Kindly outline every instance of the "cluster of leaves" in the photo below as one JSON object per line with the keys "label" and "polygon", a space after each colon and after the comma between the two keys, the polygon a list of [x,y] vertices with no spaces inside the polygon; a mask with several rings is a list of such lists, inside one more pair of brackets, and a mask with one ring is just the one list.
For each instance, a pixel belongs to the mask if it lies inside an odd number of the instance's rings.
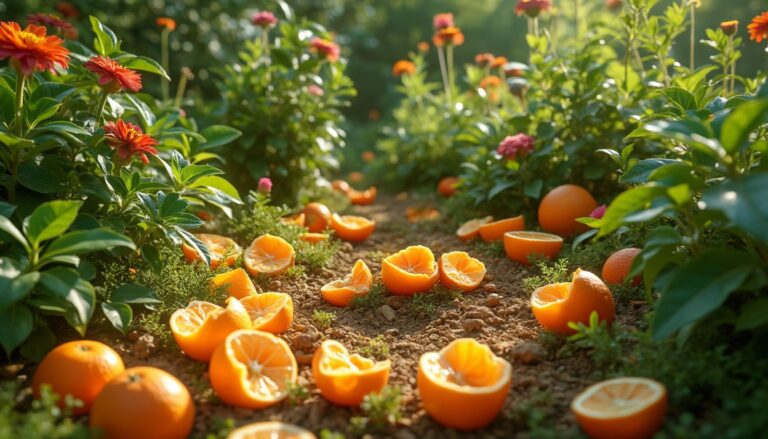
{"label": "cluster of leaves", "polygon": [[387,386],[378,393],[370,393],[364,397],[363,401],[360,405],[363,415],[350,418],[350,429],[353,433],[360,434],[374,432],[385,432],[402,419],[402,398],[400,388],[392,386]]}
{"label": "cluster of leaves", "polygon": [[49,386],[42,385],[40,398],[29,402],[23,414],[16,409],[17,405],[25,403],[17,399],[19,395],[19,385],[13,382],[3,381],[0,385],[0,437],[7,438],[19,437],[32,438],[87,438],[91,437],[89,430],[85,425],[73,421],[71,417],[71,410],[83,402],[72,399],[71,395],[67,395],[64,410],[57,405],[59,396],[52,393]]}

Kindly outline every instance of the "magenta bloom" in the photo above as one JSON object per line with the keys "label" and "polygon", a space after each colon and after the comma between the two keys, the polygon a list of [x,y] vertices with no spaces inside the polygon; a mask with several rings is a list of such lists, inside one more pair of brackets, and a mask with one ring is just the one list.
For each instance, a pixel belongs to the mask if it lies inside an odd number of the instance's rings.
{"label": "magenta bloom", "polygon": [[257,26],[263,28],[269,28],[273,27],[277,24],[278,20],[273,13],[266,11],[261,11],[253,15],[252,19],[252,23]]}
{"label": "magenta bloom", "polygon": [[258,184],[257,189],[259,193],[265,194],[265,195],[270,193],[272,189],[272,184],[273,186],[271,179],[267,177],[262,177],[264,178],[260,178]]}
{"label": "magenta bloom", "polygon": [[313,96],[315,96],[319,97],[324,96],[325,93],[322,87],[319,86],[314,84],[312,84],[307,87],[307,93]]}
{"label": "magenta bloom", "polygon": [[511,136],[507,136],[499,145],[497,149],[497,153],[508,160],[515,160],[518,156],[523,157],[534,149],[535,138],[522,133]]}
{"label": "magenta bloom", "polygon": [[340,56],[340,48],[337,44],[332,41],[326,40],[318,37],[314,37],[310,42],[311,50],[317,53],[320,57],[325,59],[330,62],[334,62],[338,60]]}
{"label": "magenta bloom", "polygon": [[597,219],[601,219],[604,215],[607,209],[607,205],[604,204],[599,206],[592,211],[589,216],[591,218]]}
{"label": "magenta bloom", "polygon": [[435,30],[439,30],[451,27],[454,27],[454,17],[452,13],[438,13],[433,18],[433,26]]}

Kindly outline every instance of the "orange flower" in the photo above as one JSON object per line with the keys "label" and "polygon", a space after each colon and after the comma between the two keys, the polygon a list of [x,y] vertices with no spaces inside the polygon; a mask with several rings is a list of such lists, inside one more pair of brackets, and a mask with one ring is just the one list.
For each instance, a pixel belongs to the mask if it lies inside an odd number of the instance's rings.
{"label": "orange flower", "polygon": [[750,35],[750,39],[754,40],[758,43],[765,39],[768,39],[768,11],[753,18],[752,22],[748,26],[748,30]]}
{"label": "orange flower", "polygon": [[108,93],[117,93],[123,90],[127,89],[135,93],[139,91],[142,87],[141,77],[139,73],[123,66],[116,61],[107,57],[97,56],[92,58],[83,64],[85,68],[99,76],[98,81],[99,85],[105,89]]}
{"label": "orange flower", "polygon": [[436,47],[451,46],[456,46],[460,45],[464,43],[464,35],[459,28],[455,27],[449,27],[436,31],[433,37],[433,43]]}
{"label": "orange flower", "polygon": [[77,38],[78,33],[72,24],[55,15],[38,13],[28,16],[27,20],[29,24],[33,24],[53,29],[65,38],[73,40]]}
{"label": "orange flower", "polygon": [[416,71],[416,67],[414,63],[410,61],[404,60],[398,60],[394,65],[392,69],[392,73],[396,78],[404,74],[407,75],[413,75]]}
{"label": "orange flower", "polygon": [[134,156],[138,156],[144,165],[149,162],[146,153],[155,155],[159,152],[153,147],[159,142],[150,136],[143,133],[139,127],[120,119],[115,122],[107,122],[104,127],[105,133],[104,137],[107,141],[110,147],[115,150],[115,161],[121,164],[128,164]]}
{"label": "orange flower", "polygon": [[46,36],[46,27],[31,24],[22,30],[17,22],[0,22],[0,60],[10,58],[11,66],[20,71],[23,76],[27,76],[36,71],[50,70],[54,74],[56,63],[63,68],[68,68],[69,56],[69,50],[62,46],[63,40],[55,36]]}
{"label": "orange flower", "polygon": [[419,42],[417,47],[419,52],[424,53],[428,51],[430,47],[428,42],[426,41],[422,41],[420,42]]}
{"label": "orange flower", "polygon": [[524,13],[531,18],[535,18],[542,12],[548,11],[551,5],[549,0],[520,0],[516,6],[515,11],[518,16]]}
{"label": "orange flower", "polygon": [[481,88],[486,89],[498,87],[503,83],[502,79],[497,76],[491,75],[485,77],[480,81],[479,86]]}
{"label": "orange flower", "polygon": [[78,17],[80,14],[79,10],[72,4],[63,0],[56,5],[56,9],[63,17],[67,18],[71,18]]}
{"label": "orange flower", "polygon": [[331,41],[316,37],[311,40],[310,44],[312,50],[318,53],[321,57],[326,59],[331,62],[334,62],[338,60],[340,55],[340,50],[339,46],[335,43]]}
{"label": "orange flower", "polygon": [[720,27],[724,34],[729,35],[729,36],[734,34],[738,31],[738,27],[739,21],[737,20],[732,20],[728,21],[725,21],[720,23]]}
{"label": "orange flower", "polygon": [[504,68],[504,67],[509,61],[506,57],[502,56],[498,56],[497,58],[496,56],[491,66],[493,68]]}
{"label": "orange flower", "polygon": [[475,63],[481,67],[487,67],[493,65],[495,58],[493,54],[489,53],[480,53],[475,56]]}
{"label": "orange flower", "polygon": [[156,24],[161,27],[163,27],[169,30],[169,31],[173,31],[175,30],[177,25],[175,20],[171,18],[167,17],[158,17],[156,20]]}

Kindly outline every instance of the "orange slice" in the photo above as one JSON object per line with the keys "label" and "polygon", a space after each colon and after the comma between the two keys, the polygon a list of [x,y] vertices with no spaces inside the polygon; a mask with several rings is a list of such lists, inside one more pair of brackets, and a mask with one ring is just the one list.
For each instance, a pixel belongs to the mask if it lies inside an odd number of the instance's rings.
{"label": "orange slice", "polygon": [[471,239],[477,236],[479,232],[479,228],[483,225],[492,221],[494,217],[490,216],[485,216],[487,217],[481,218],[473,219],[466,222],[460,226],[456,233],[457,237],[462,240],[466,241]]}
{"label": "orange slice", "polygon": [[512,375],[512,368],[509,362],[494,355],[488,346],[470,338],[462,338],[455,340],[438,352],[427,352],[420,357],[418,366],[417,387],[424,409],[438,422],[444,426],[461,430],[471,430],[483,427],[493,421],[503,406],[511,385]]}
{"label": "orange slice", "polygon": [[387,257],[382,262],[381,275],[383,284],[392,294],[401,295],[411,295],[421,292],[426,292],[433,288],[439,279],[439,269],[432,252],[428,247],[420,246],[411,246]]}
{"label": "orange slice", "polygon": [[305,216],[303,212],[301,212],[296,214],[287,216],[280,219],[281,223],[285,225],[297,225],[304,228],[305,222]]}
{"label": "orange slice", "polygon": [[588,324],[590,315],[593,311],[597,311],[600,321],[605,320],[609,325],[613,322],[615,314],[615,307],[611,292],[601,279],[592,273],[578,269],[573,274],[572,282],[557,283],[544,286],[535,290],[531,298],[531,304],[534,315],[539,322],[545,329],[562,334],[571,334],[575,331],[568,326],[568,322],[574,322]]}
{"label": "orange slice", "polygon": [[239,330],[230,334],[216,349],[210,362],[209,373],[211,386],[218,397],[225,403],[246,408],[259,409],[271,406],[283,400],[287,395],[287,389],[290,384],[295,384],[297,380],[297,365],[294,355],[285,341],[267,332],[254,330]]}
{"label": "orange slice", "polygon": [[332,340],[325,340],[316,351],[313,357],[312,366],[313,377],[323,397],[334,404],[345,406],[355,406],[360,404],[368,393],[379,393],[386,385],[388,381],[391,365],[389,360],[377,362],[356,354],[350,355],[347,349],[339,342]]}
{"label": "orange slice", "polygon": [[209,361],[214,350],[229,334],[238,329],[251,329],[251,320],[242,304],[236,299],[228,297],[226,308],[204,301],[193,301],[185,308],[175,311],[170,318],[170,327],[176,341],[185,354],[196,360],[205,362]]}
{"label": "orange slice", "polygon": [[327,241],[328,235],[321,233],[313,233],[302,233],[299,237],[300,240],[313,244],[315,244],[320,242]]}
{"label": "orange slice", "polygon": [[359,205],[369,205],[374,203],[376,199],[377,193],[377,188],[373,186],[368,189],[363,191],[358,191],[354,189],[350,189],[347,193],[349,199],[352,204]]}
{"label": "orange slice", "polygon": [[429,207],[408,207],[405,212],[407,221],[411,223],[416,223],[424,221],[432,221],[440,217],[440,213],[437,209]]}
{"label": "orange slice", "polygon": [[294,310],[292,298],[288,294],[271,292],[264,293],[253,295],[243,298],[241,302],[251,319],[253,329],[269,332],[274,334],[278,334],[287,330],[292,322],[293,318]]}
{"label": "orange slice", "polygon": [[363,260],[357,260],[351,272],[342,279],[336,280],[326,284],[321,288],[321,294],[326,301],[336,306],[344,307],[349,306],[354,298],[364,296],[369,293],[373,278],[372,274],[369,268]]}
{"label": "orange slice", "polygon": [[526,265],[530,265],[529,258],[534,255],[540,255],[551,259],[555,258],[562,248],[564,239],[557,235],[547,233],[526,231],[512,231],[504,234],[504,247],[506,254],[510,260]]}
{"label": "orange slice", "polygon": [[231,431],[226,439],[316,439],[316,436],[309,431],[295,425],[277,421],[259,422],[246,425]]}
{"label": "orange slice", "polygon": [[360,216],[346,215],[342,216],[334,213],[331,218],[331,226],[339,238],[343,240],[357,242],[365,240],[372,234],[375,229],[375,221]]}
{"label": "orange slice", "polygon": [[520,214],[519,216],[491,222],[482,225],[478,228],[478,232],[482,239],[487,242],[498,240],[501,240],[506,232],[524,230],[524,217]]}
{"label": "orange slice", "polygon": [[486,274],[486,269],[484,264],[476,258],[472,258],[467,252],[456,251],[442,254],[439,262],[441,282],[448,288],[460,290],[464,292],[469,292],[475,289],[479,286]]}
{"label": "orange slice", "polygon": [[214,288],[225,287],[227,294],[240,299],[249,295],[258,293],[246,271],[242,268],[238,268],[218,275],[213,278],[212,283]]}
{"label": "orange slice", "polygon": [[630,377],[620,377],[593,384],[581,393],[572,401],[571,408],[580,426],[591,438],[600,439],[620,438],[625,439],[639,439],[652,437],[660,428],[664,421],[667,408],[667,393],[664,385],[651,379]]}
{"label": "orange slice", "polygon": [[292,246],[286,241],[280,237],[269,234],[265,234],[255,239],[248,248],[244,251],[244,263],[248,271],[255,276],[259,274],[276,275],[284,271],[293,266],[295,259],[295,252]]}
{"label": "orange slice", "polygon": [[[213,234],[200,233],[194,235],[208,247],[211,257],[211,268],[215,269],[223,261],[228,266],[234,265],[242,252],[242,249],[230,238],[224,236]],[[181,248],[185,257],[188,262],[194,262],[202,259],[200,255],[191,247],[183,243]]]}

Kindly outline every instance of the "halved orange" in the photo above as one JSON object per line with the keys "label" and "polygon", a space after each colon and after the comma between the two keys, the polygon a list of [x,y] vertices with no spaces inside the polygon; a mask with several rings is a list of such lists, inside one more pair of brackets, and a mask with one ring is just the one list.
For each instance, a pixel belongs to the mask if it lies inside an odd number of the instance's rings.
{"label": "halved orange", "polygon": [[280,218],[281,223],[287,225],[297,225],[304,228],[305,222],[305,216],[303,212],[302,212]]}
{"label": "halved orange", "polygon": [[282,238],[269,234],[265,234],[255,239],[248,248],[244,251],[244,263],[246,268],[251,274],[255,276],[259,274],[276,275],[284,271],[293,266],[295,259],[295,252],[292,246]]}
{"label": "halved orange", "polygon": [[[227,237],[215,234],[200,233],[195,235],[198,239],[204,243],[209,250],[211,258],[211,262],[210,267],[215,269],[222,261],[228,266],[234,265],[242,252],[242,250],[235,241]],[[201,260],[200,255],[191,247],[184,242],[181,247],[186,260],[190,262]]]}
{"label": "halved orange", "polygon": [[176,341],[184,353],[195,360],[206,362],[210,360],[214,350],[229,334],[238,329],[248,329],[252,328],[251,319],[243,306],[236,298],[228,298],[226,308],[204,301],[193,301],[185,308],[175,311],[170,318],[170,327]]}
{"label": "halved orange", "polygon": [[268,292],[254,295],[252,295],[240,300],[251,320],[253,329],[269,332],[275,334],[282,333],[288,329],[293,320],[294,308],[292,299],[290,295],[283,293]]}
{"label": "halved orange", "polygon": [[506,232],[524,230],[524,218],[522,214],[517,216],[487,223],[482,225],[478,228],[478,232],[483,240],[487,242],[498,240],[501,240]]}
{"label": "halved orange", "polygon": [[437,209],[429,207],[408,207],[405,212],[407,221],[413,223],[425,221],[431,221],[436,219],[440,217],[440,213]]}
{"label": "halved orange", "polygon": [[225,403],[246,408],[259,409],[271,406],[283,400],[287,395],[288,386],[296,383],[298,366],[290,348],[284,340],[267,332],[254,330],[239,330],[230,334],[216,349],[210,362],[209,373],[211,386],[218,397]]}
{"label": "halved orange", "polygon": [[230,432],[226,439],[316,439],[315,435],[309,431],[295,425],[277,421],[272,421],[268,422],[257,422],[240,427]]}
{"label": "halved orange", "polygon": [[660,428],[664,421],[667,409],[667,393],[664,385],[652,379],[633,377],[620,377],[593,384],[581,393],[572,401],[571,408],[580,426],[591,438],[600,439],[620,438],[625,439],[639,439],[652,437]]}
{"label": "halved orange", "polygon": [[420,357],[418,366],[417,387],[424,408],[436,421],[445,426],[461,430],[471,430],[483,427],[493,421],[502,408],[510,388],[512,379],[512,368],[509,362],[493,354],[488,346],[470,338],[461,338],[455,340],[438,352],[427,352]]}
{"label": "halved orange", "polygon": [[534,255],[540,255],[551,259],[555,258],[562,248],[564,239],[557,235],[547,233],[527,231],[512,231],[504,234],[504,247],[506,254],[510,260],[526,265],[530,265],[529,258]]}
{"label": "halved orange", "polygon": [[382,262],[381,275],[383,284],[392,294],[401,295],[410,295],[428,291],[434,287],[439,278],[439,270],[432,251],[426,247],[418,245],[408,247],[385,258]]}
{"label": "halved orange", "polygon": [[328,240],[328,235],[323,233],[309,233],[302,233],[299,237],[300,240],[310,243],[314,244]]}
{"label": "halved orange", "polygon": [[373,186],[363,191],[360,191],[350,188],[347,194],[349,199],[352,204],[359,205],[369,205],[374,203],[376,199],[377,193],[377,188]]}
{"label": "halved orange", "polygon": [[347,215],[342,216],[334,213],[331,218],[331,226],[339,238],[343,240],[357,242],[365,240],[374,232],[376,223],[374,221],[361,216]]}
{"label": "halved orange", "polygon": [[571,334],[575,331],[568,326],[568,322],[588,324],[591,313],[596,310],[600,321],[606,321],[609,325],[613,322],[615,315],[615,307],[611,292],[602,280],[592,273],[578,269],[573,274],[572,282],[555,283],[537,289],[532,293],[531,304],[534,315],[539,322],[545,329],[562,334]]}
{"label": "halved orange", "polygon": [[445,253],[441,255],[439,263],[441,282],[448,288],[460,290],[464,292],[469,292],[475,289],[479,286],[486,274],[486,269],[484,264],[476,258],[472,258],[468,253],[460,251]]}
{"label": "halved orange", "polygon": [[258,293],[246,271],[242,268],[239,268],[217,275],[211,280],[214,288],[225,286],[227,294],[236,298],[240,299],[249,295]]}
{"label": "halved orange", "polygon": [[368,393],[378,393],[387,385],[391,364],[389,360],[377,362],[356,354],[350,355],[345,346],[335,340],[325,340],[314,354],[312,364],[312,371],[315,382],[323,397],[334,404],[345,406],[352,406],[359,405]]}
{"label": "halved orange", "polygon": [[342,279],[336,280],[326,284],[321,288],[321,294],[326,301],[336,306],[346,307],[351,303],[354,298],[364,296],[369,293],[373,278],[372,274],[369,268],[363,260],[357,260],[351,272]]}
{"label": "halved orange", "polygon": [[350,188],[350,185],[344,180],[340,179],[336,179],[331,182],[331,185],[334,190],[341,193],[346,194]]}
{"label": "halved orange", "polygon": [[456,232],[457,237],[462,240],[466,241],[471,239],[477,236],[479,232],[479,228],[483,225],[488,223],[493,220],[493,216],[487,216],[483,218],[472,219],[462,224]]}

